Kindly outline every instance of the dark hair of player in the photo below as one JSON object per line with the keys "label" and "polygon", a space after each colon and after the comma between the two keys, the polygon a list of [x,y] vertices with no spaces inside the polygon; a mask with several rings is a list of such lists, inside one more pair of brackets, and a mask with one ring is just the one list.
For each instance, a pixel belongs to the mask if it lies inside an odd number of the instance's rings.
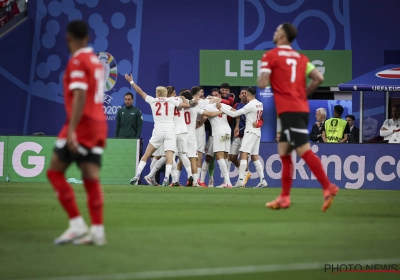
{"label": "dark hair of player", "polygon": [[82,40],[88,37],[88,28],[87,24],[83,21],[79,20],[75,20],[75,21],[70,22],[67,27],[67,33],[68,33],[74,38],[77,40]]}
{"label": "dark hair of player", "polygon": [[286,35],[286,37],[289,43],[291,43],[296,39],[297,35],[297,30],[295,26],[290,23],[286,22],[282,24],[282,29]]}
{"label": "dark hair of player", "polygon": [[216,88],[214,88],[214,90],[213,88],[211,92],[218,92],[220,96],[221,94],[221,93],[220,89]]}
{"label": "dark hair of player", "polygon": [[254,96],[256,95],[256,90],[254,88],[250,87],[246,89],[246,91]]}
{"label": "dark hair of player", "polygon": [[201,92],[201,88],[198,86],[194,86],[191,88],[191,92],[192,96],[196,95],[200,90]]}
{"label": "dark hair of player", "polygon": [[230,89],[230,85],[227,83],[222,83],[220,87],[221,88],[226,89]]}
{"label": "dark hair of player", "polygon": [[340,117],[343,113],[344,109],[341,105],[335,105],[334,108],[334,112],[336,112]]}
{"label": "dark hair of player", "polygon": [[346,118],[350,118],[354,121],[355,120],[355,116],[353,115],[347,115]]}
{"label": "dark hair of player", "polygon": [[134,99],[133,94],[131,92],[127,92],[124,96],[131,96],[132,99]]}
{"label": "dark hair of player", "polygon": [[192,96],[191,92],[188,90],[187,90],[180,92],[180,95],[185,97],[187,100],[191,100],[193,99]]}
{"label": "dark hair of player", "polygon": [[167,91],[167,94],[170,95],[174,92],[175,88],[174,86],[168,86],[166,87]]}

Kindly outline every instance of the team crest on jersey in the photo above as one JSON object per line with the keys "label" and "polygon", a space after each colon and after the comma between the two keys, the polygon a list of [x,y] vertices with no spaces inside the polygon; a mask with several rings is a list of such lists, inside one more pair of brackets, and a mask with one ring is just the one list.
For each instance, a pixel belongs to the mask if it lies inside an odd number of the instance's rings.
{"label": "team crest on jersey", "polygon": [[105,89],[104,87],[105,92],[107,92],[111,90],[115,85],[117,80],[117,63],[113,56],[110,54],[106,52],[99,52],[97,55],[100,61],[100,62],[103,66],[105,71],[104,70]]}

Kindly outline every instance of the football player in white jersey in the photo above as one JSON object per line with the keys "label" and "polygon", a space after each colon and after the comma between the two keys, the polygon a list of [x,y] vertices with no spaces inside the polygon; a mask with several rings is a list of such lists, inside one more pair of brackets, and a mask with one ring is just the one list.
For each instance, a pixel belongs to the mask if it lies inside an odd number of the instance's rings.
{"label": "football player in white jersey", "polygon": [[[196,130],[195,130],[197,146],[197,151],[198,155],[197,162],[197,174],[200,175],[201,171],[203,155],[205,152],[206,142],[206,138],[205,125],[203,124],[201,115],[198,115],[196,121]],[[209,104],[209,100],[204,98],[204,91],[203,87],[195,86],[191,88],[192,98],[198,100],[198,105],[200,109],[203,109],[205,105]]]}
{"label": "football player in white jersey", "polygon": [[[197,165],[197,142],[195,130],[196,130],[196,121],[198,115],[209,117],[214,117],[219,115],[223,112],[219,111],[213,112],[206,111],[202,109],[198,105],[188,109],[184,109],[184,118],[188,128],[188,157],[191,163],[193,178],[192,184],[187,186],[195,186],[199,187],[200,186],[197,181],[198,180]],[[180,95],[184,96],[188,100],[194,100],[193,96],[197,97],[198,93],[200,89],[199,87],[193,87],[191,91],[187,90],[181,91]],[[217,103],[215,102],[221,100],[214,99],[212,103]],[[205,103],[210,103],[208,99]],[[178,164],[178,169],[180,168]],[[179,181],[179,174],[178,179]]]}
{"label": "football player in white jersey", "polygon": [[[214,128],[211,123],[212,129],[211,128],[212,133],[213,134],[209,136],[206,158],[202,164],[200,176],[200,178],[198,182],[201,186],[206,187],[208,186],[204,183],[204,181],[207,171],[211,168],[209,168],[214,159],[214,153],[215,151],[213,147],[214,145],[214,139],[213,135],[217,133],[218,133],[219,128]],[[221,98],[221,93],[220,89],[216,88],[215,87],[212,91],[210,96],[206,96],[209,101],[211,105],[215,102],[214,101],[218,103],[221,102],[226,104],[230,102]],[[212,187],[214,183],[213,180],[214,182],[212,175],[210,175],[208,187]],[[207,119],[203,116],[202,120],[201,118],[201,123],[203,123]],[[226,165],[228,165],[228,163],[227,156],[223,155],[226,161]],[[214,130],[218,132],[214,133]],[[227,123],[229,127],[229,125],[226,120],[226,122]],[[228,175],[229,177],[229,173],[228,171]],[[223,185],[220,186],[223,187]],[[205,106],[204,109],[206,108]],[[226,115],[225,118],[226,119]]]}
{"label": "football player in white jersey", "polygon": [[[212,140],[212,144],[209,145],[208,150],[208,155],[215,153],[216,155],[217,162],[220,168],[221,173],[224,178],[224,183],[220,187],[228,188],[232,188],[228,171],[227,166],[227,159],[231,144],[230,139],[231,133],[231,129],[227,120],[227,116],[225,114],[221,114],[215,117],[209,118],[211,125],[213,133]],[[216,104],[210,104],[204,107],[203,109],[212,112],[220,111],[216,106]],[[231,107],[225,104],[218,103],[220,108],[227,107],[224,109],[230,109]]]}
{"label": "football player in white jersey", "polygon": [[167,89],[164,87],[156,87],[156,99],[143,92],[141,88],[135,84],[131,75],[125,74],[125,78],[133,87],[138,94],[151,106],[154,122],[154,126],[153,133],[145,152],[138,165],[136,175],[131,179],[130,183],[136,185],[149,157],[164,143],[164,147],[166,152],[166,166],[165,177],[163,182],[163,186],[167,186],[169,181],[169,177],[172,167],[173,156],[176,145],[175,125],[173,119],[175,107],[182,108],[189,108],[190,106],[188,102],[184,98],[180,99],[174,98],[167,98]]}
{"label": "football player in white jersey", "polygon": [[264,173],[262,165],[258,158],[261,134],[261,131],[259,127],[254,127],[252,123],[257,123],[262,118],[263,108],[263,104],[255,98],[256,92],[254,88],[248,88],[246,91],[248,102],[242,109],[236,111],[233,107],[216,104],[218,109],[218,106],[224,113],[232,117],[237,117],[241,115],[246,115],[246,122],[244,134],[240,150],[241,152],[241,158],[239,170],[239,178],[234,187],[240,187],[244,186],[244,178],[249,153],[259,175],[260,183],[255,187],[258,188],[267,187],[267,183],[264,178]]}
{"label": "football player in white jersey", "polygon": [[[185,167],[188,176],[187,185],[191,186],[193,182],[192,172],[191,168],[191,164],[187,156],[187,152],[188,146],[187,148],[188,138],[188,129],[184,117],[184,111],[181,109],[175,108],[174,115],[175,129],[177,145],[176,149],[176,153],[178,157]],[[176,163],[174,158],[172,170],[172,182],[170,186],[180,186],[179,179],[180,175],[180,171],[178,171]],[[174,87],[167,87],[168,91],[168,97],[173,97],[178,98],[180,97],[176,97],[176,92]]]}

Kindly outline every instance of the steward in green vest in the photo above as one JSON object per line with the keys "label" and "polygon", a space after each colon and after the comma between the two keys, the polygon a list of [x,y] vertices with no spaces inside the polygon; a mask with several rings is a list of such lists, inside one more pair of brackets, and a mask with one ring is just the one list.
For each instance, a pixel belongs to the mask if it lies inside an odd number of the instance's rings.
{"label": "steward in green vest", "polygon": [[325,143],[343,143],[347,142],[348,134],[350,133],[350,129],[348,124],[346,120],[341,119],[341,115],[342,115],[344,110],[342,106],[341,105],[338,105],[334,106],[334,118],[331,118],[325,121],[322,133],[322,137]]}

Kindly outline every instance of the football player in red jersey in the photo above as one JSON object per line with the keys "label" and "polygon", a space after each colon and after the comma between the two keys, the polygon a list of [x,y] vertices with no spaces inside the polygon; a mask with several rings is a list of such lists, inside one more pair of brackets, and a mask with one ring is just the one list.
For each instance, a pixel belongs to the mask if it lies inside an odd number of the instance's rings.
{"label": "football player in red jersey", "polygon": [[[89,40],[87,23],[80,21],[71,21],[67,28],[66,39],[71,56],[65,71],[63,82],[64,86],[64,98],[67,117],[66,121],[58,136],[47,175],[49,180],[57,194],[58,199],[69,217],[69,227],[63,234],[54,240],[55,244],[73,243],[77,245],[84,244],[102,245],[106,242],[103,223],[103,195],[99,180],[99,171],[101,164],[101,156],[106,143],[107,133],[107,122],[102,108],[104,91],[104,68],[91,48],[86,46]],[[71,162],[76,162],[80,169],[87,195],[87,202],[91,219],[91,226],[90,231],[79,211],[72,187],[66,182],[65,173]]]}
{"label": "football player in red jersey", "polygon": [[[273,41],[277,47],[263,54],[261,65],[260,76],[258,80],[258,86],[263,89],[270,83],[274,94],[274,98],[278,116],[281,122],[282,129],[282,133],[278,147],[278,151],[282,161],[282,194],[275,200],[266,204],[266,207],[274,209],[287,208],[290,206],[290,191],[292,182],[293,166],[291,155],[292,150],[295,149],[299,157],[304,160],[323,187],[324,202],[322,207],[322,211],[326,211],[330,206],[339,188],[330,182],[318,157],[311,151],[308,136],[309,107],[307,97],[322,83],[324,79],[322,75],[309,61],[307,57],[292,49],[291,44],[297,36],[297,30],[291,23],[284,23],[279,25],[274,34]],[[306,75],[310,78],[311,82],[306,89]]]}

